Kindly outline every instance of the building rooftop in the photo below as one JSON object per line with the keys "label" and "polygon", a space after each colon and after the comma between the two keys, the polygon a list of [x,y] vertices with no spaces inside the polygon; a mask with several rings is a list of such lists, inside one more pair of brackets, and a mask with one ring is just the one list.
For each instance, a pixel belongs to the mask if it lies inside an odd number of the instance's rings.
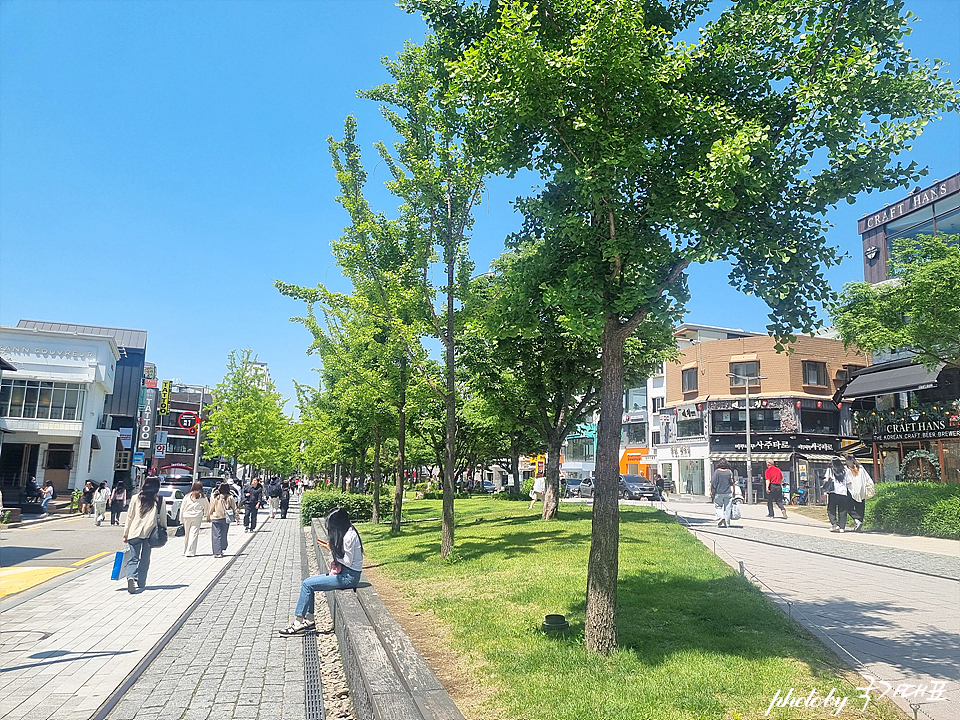
{"label": "building rooftop", "polygon": [[99,335],[113,338],[117,346],[128,348],[146,350],[147,331],[96,326],[49,322],[21,319],[16,327],[23,329],[33,329],[45,331],[77,333],[89,335]]}

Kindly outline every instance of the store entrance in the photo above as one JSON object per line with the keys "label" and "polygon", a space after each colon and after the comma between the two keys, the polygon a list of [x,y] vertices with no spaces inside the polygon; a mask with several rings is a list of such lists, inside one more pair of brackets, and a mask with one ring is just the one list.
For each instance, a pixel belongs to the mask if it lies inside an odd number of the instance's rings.
{"label": "store entrance", "polygon": [[0,486],[11,501],[18,499],[18,493],[23,491],[29,478],[36,476],[39,454],[39,445],[16,443],[4,443],[0,457]]}

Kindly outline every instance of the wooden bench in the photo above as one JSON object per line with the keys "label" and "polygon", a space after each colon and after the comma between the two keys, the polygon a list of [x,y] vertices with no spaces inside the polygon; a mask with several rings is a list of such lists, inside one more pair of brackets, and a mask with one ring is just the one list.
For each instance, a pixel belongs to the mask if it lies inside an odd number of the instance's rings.
{"label": "wooden bench", "polygon": [[[353,590],[338,590],[325,593],[330,610],[356,715],[359,720],[462,720],[463,716],[426,662],[399,624],[389,612],[372,586],[361,577],[360,586]],[[326,540],[327,536],[323,520],[313,519],[312,530],[318,565],[324,573],[329,566],[329,553],[316,542],[317,537]]]}

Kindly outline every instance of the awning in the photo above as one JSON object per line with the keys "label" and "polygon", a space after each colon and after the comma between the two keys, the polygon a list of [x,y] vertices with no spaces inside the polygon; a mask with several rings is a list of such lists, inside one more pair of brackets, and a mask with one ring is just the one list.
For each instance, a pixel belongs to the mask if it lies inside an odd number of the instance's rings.
{"label": "awning", "polygon": [[860,398],[936,387],[938,375],[944,364],[939,365],[932,370],[928,370],[921,365],[910,364],[905,366],[872,372],[862,373],[853,378],[844,388],[842,392],[842,400],[850,400]]}
{"label": "awning", "polygon": [[803,454],[800,456],[808,461],[813,462],[830,462],[840,455],[807,454]]}
{"label": "awning", "polygon": [[[760,463],[770,459],[776,462],[789,461],[793,458],[793,453],[776,453],[756,452],[751,455],[752,462]],[[716,452],[710,454],[710,459],[718,459],[723,458],[729,461],[747,461],[747,454],[739,452]]]}
{"label": "awning", "polygon": [[91,448],[94,450],[101,450],[101,445],[100,440],[96,434],[91,434]]}

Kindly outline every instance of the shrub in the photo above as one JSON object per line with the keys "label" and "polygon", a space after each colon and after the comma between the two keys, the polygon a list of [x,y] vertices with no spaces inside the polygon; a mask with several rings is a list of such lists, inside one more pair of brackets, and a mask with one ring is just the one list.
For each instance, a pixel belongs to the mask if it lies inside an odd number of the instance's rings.
{"label": "shrub", "polygon": [[921,534],[933,537],[956,539],[960,539],[960,493],[953,497],[941,500],[932,506],[929,513],[924,517],[921,526]]}
{"label": "shrub", "polygon": [[[443,491],[436,491],[434,492],[424,493],[422,499],[433,500],[443,500]],[[469,499],[474,496],[467,493],[454,493],[454,500],[463,499]]]}
{"label": "shrub", "polygon": [[896,483],[876,483],[877,496],[867,502],[866,521],[871,529],[915,535],[930,535],[940,537],[960,537],[960,486],[937,483],[900,482]]}
{"label": "shrub", "polygon": [[529,493],[525,494],[516,492],[504,492],[491,495],[489,497],[494,500],[517,501],[524,501],[529,502],[530,500]]}
{"label": "shrub", "polygon": [[324,518],[333,508],[340,507],[345,509],[353,522],[366,522],[372,518],[373,506],[373,499],[371,495],[365,495],[324,490],[312,490],[304,493],[301,499],[301,519],[302,525],[309,525],[314,518]]}

